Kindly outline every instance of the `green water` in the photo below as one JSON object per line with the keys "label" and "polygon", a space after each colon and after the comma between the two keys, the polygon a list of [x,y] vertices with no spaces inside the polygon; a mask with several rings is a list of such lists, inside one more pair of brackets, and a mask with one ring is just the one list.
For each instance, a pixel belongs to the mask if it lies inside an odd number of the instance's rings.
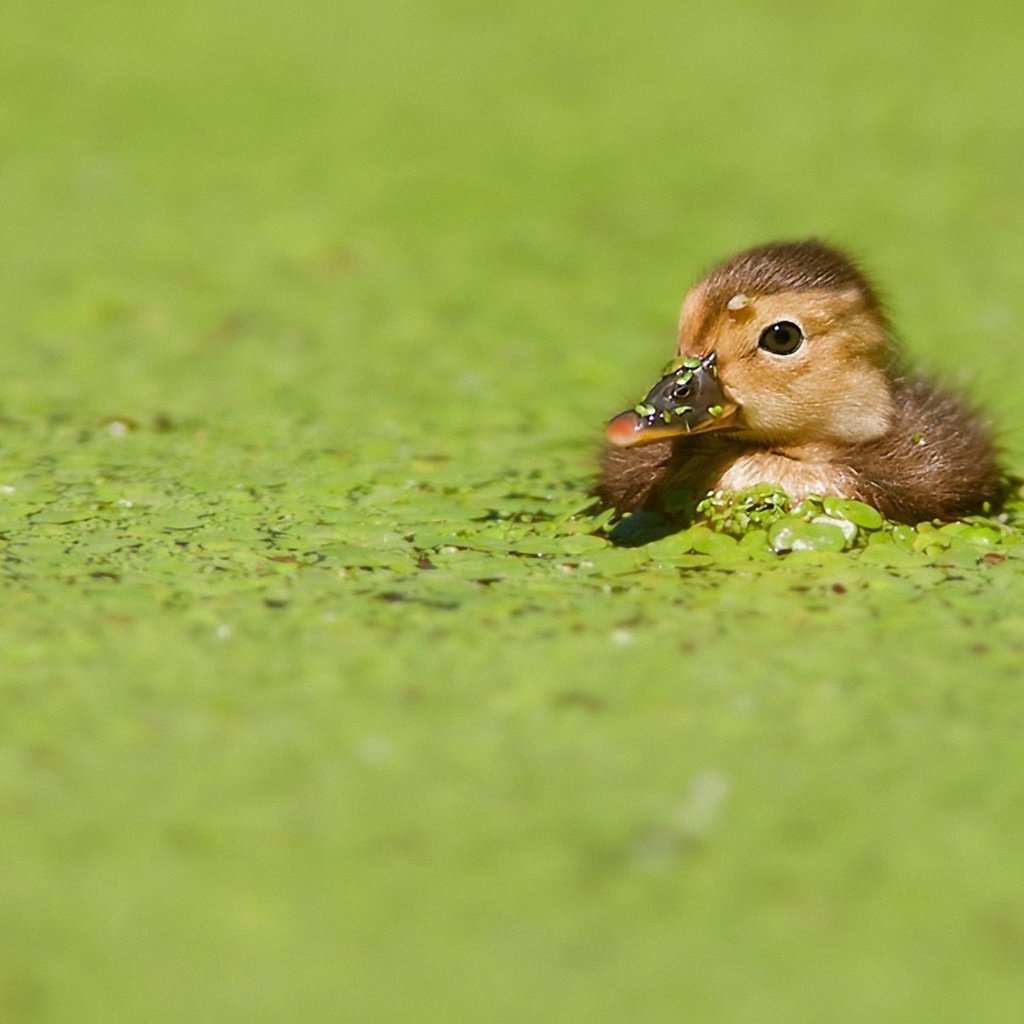
{"label": "green water", "polygon": [[4,546],[0,665],[0,1020],[7,1022],[563,1022],[946,1022],[1017,1020],[1024,990],[1023,542],[1018,518],[786,556],[700,528],[637,547],[612,546],[585,509],[603,419],[632,402],[671,353],[679,299],[704,266],[759,240],[818,234],[851,247],[877,275],[912,360],[973,392],[1001,429],[1008,467],[1024,470],[1020,153],[1019,6],[994,2],[941,12],[933,4],[675,4],[312,3],[9,3],[0,12],[0,333],[0,532]]}

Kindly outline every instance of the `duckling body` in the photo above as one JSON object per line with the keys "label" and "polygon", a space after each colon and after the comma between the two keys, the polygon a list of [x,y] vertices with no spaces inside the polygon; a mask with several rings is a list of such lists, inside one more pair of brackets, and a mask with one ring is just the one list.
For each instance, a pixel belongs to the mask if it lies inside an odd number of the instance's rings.
{"label": "duckling body", "polygon": [[991,436],[976,414],[956,397],[899,371],[889,328],[873,289],[849,258],[818,241],[765,245],[742,253],[711,271],[686,297],[680,320],[678,360],[639,406],[612,419],[597,494],[618,511],[674,508],[683,492],[698,500],[710,490],[739,490],[763,483],[777,484],[797,502],[811,494],[853,498],[870,503],[891,519],[906,522],[956,518],[997,503],[1003,486]]}

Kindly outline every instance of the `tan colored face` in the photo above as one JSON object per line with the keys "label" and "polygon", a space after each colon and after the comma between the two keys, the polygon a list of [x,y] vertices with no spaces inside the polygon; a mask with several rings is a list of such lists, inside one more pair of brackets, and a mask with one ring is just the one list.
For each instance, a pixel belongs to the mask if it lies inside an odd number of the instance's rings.
{"label": "tan colored face", "polygon": [[821,441],[857,442],[879,437],[888,428],[892,414],[892,401],[884,367],[889,343],[880,318],[867,305],[860,291],[796,290],[767,295],[738,295],[713,304],[701,283],[688,294],[681,312],[678,355],[699,358],[715,352],[722,390],[740,409],[727,429],[752,440],[780,445]]}

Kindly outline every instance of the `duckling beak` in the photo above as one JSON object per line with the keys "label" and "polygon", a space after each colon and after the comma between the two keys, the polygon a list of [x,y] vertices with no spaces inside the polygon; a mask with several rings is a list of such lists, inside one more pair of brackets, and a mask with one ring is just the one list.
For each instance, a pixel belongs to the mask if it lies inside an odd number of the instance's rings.
{"label": "duckling beak", "polygon": [[739,407],[727,398],[719,382],[715,353],[701,359],[686,359],[670,365],[668,374],[661,378],[638,405],[615,416],[606,426],[606,437],[611,445],[622,448],[642,445],[674,437],[720,429],[730,425]]}

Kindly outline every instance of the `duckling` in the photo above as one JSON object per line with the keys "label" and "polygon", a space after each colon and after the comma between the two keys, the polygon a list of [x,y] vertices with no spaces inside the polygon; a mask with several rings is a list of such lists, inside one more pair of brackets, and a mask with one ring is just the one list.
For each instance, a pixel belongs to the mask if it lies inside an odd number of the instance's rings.
{"label": "duckling", "polygon": [[677,358],[640,404],[610,420],[597,495],[619,511],[673,510],[681,493],[698,500],[712,490],[735,491],[766,483],[776,484],[797,502],[812,494],[858,499],[874,506],[888,518],[910,524],[932,519],[954,519],[998,504],[1003,486],[992,437],[975,412],[955,396],[901,370],[887,320],[875,290],[850,258],[818,240],[767,244],[744,251],[711,270],[685,297],[680,318]]}

